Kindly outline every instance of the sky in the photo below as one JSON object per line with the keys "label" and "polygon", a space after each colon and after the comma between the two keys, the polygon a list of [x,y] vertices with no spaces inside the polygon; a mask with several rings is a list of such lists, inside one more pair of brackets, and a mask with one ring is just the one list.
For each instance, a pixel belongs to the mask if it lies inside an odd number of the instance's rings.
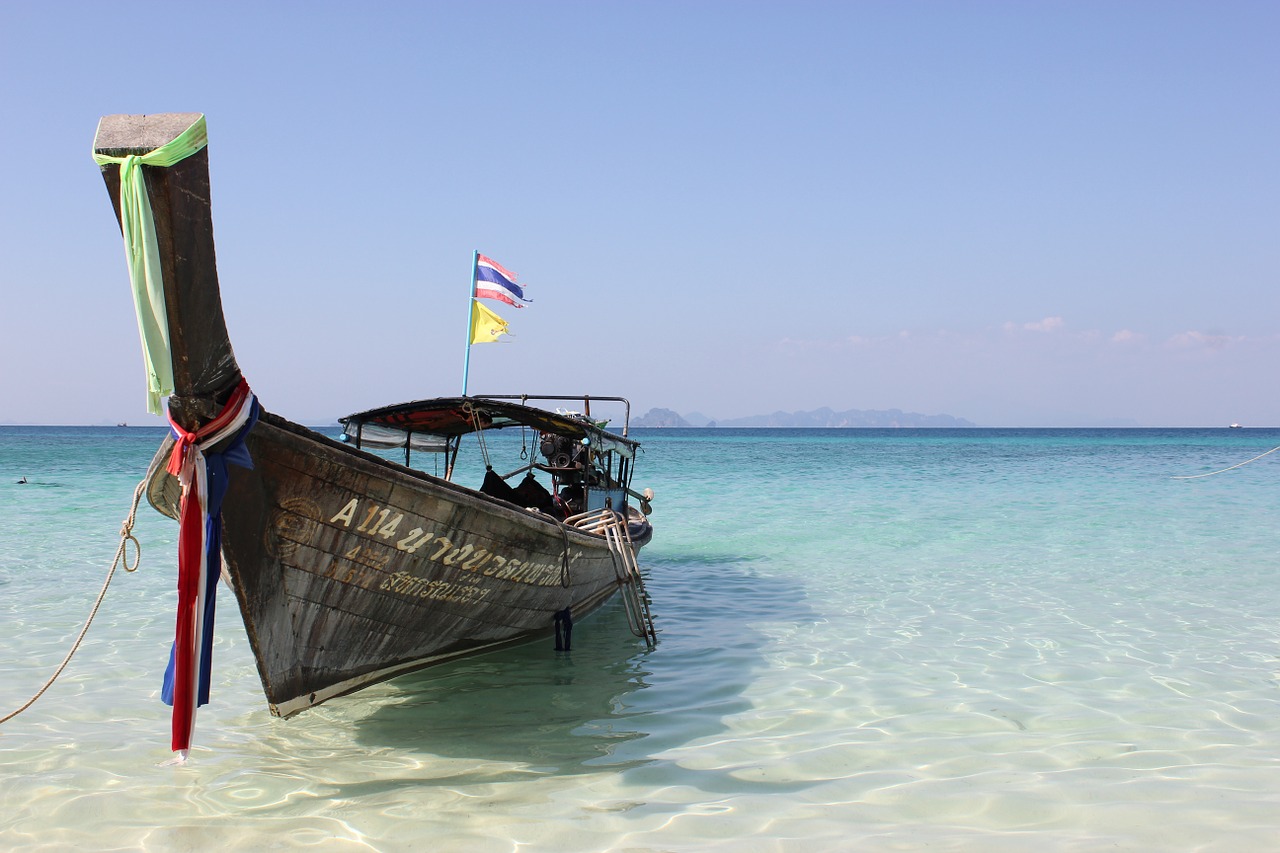
{"label": "sky", "polygon": [[4,0],[0,7],[0,124],[8,157],[0,214],[0,424],[163,424],[145,410],[144,376],[119,230],[90,149],[100,115],[198,111],[207,115],[217,258],[226,320],[239,364],[266,408],[304,424],[322,424],[367,407],[461,392],[472,254],[476,249],[517,273],[532,303],[519,310],[493,303],[513,335],[471,350],[469,392],[625,395],[638,415],[655,406],[722,419],[779,411],[890,409],[961,417],[983,426],[1280,426],[1280,167],[1280,3],[1221,0],[779,2],[307,2],[131,3],[126,12],[86,1]]}

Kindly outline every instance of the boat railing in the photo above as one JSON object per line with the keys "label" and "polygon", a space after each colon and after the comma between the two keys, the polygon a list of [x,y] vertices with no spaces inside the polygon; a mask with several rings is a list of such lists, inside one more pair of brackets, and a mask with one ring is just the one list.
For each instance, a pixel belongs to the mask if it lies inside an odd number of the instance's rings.
{"label": "boat railing", "polygon": [[589,418],[591,417],[590,405],[592,401],[601,402],[621,403],[624,407],[624,417],[621,435],[625,437],[628,435],[630,411],[630,402],[627,398],[612,396],[582,395],[474,395],[478,398],[496,400],[509,400],[520,401],[521,405],[527,405],[531,402],[549,402],[553,401],[566,402],[581,402],[583,406],[582,414]]}
{"label": "boat railing", "polygon": [[609,508],[599,508],[571,515],[565,519],[565,525],[590,533],[603,534],[605,528],[617,522],[620,514]]}

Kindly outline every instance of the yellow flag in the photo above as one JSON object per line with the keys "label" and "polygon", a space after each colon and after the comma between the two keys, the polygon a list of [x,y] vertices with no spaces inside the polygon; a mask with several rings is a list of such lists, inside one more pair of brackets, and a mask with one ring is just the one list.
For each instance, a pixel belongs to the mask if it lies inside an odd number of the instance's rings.
{"label": "yellow flag", "polygon": [[508,333],[508,323],[477,300],[473,299],[470,343],[474,344],[496,341],[499,336]]}

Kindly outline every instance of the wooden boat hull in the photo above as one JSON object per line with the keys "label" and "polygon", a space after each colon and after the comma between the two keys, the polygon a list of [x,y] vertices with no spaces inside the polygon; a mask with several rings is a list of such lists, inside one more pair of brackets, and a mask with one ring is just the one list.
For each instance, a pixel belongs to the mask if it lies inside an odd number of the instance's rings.
{"label": "wooden boat hull", "polygon": [[[599,606],[618,590],[621,571],[604,538],[516,508],[426,474],[392,464],[265,413],[245,441],[255,462],[252,470],[233,468],[223,514],[223,553],[272,713],[286,717],[331,698],[434,663],[552,634],[556,612],[569,608],[575,620]],[[649,525],[641,521],[637,548],[647,540]]]}
{"label": "wooden boat hull", "polygon": [[[254,468],[230,467],[221,513],[221,549],[272,712],[286,717],[338,695],[438,662],[554,633],[558,613],[581,617],[624,588],[631,629],[651,642],[656,638],[644,604],[634,551],[652,535],[647,519],[625,505],[631,466],[610,483],[607,468],[588,475],[592,459],[634,454],[634,442],[550,413],[534,417],[534,428],[565,427],[588,445],[578,479],[587,497],[597,475],[618,499],[601,509],[586,502],[566,522],[396,464],[264,412],[244,438]],[[197,114],[103,117],[93,146],[126,241],[153,401],[167,393],[169,418],[185,435],[235,443],[220,432],[226,410],[233,421],[252,409],[226,409],[249,398],[227,334],[217,278],[203,117]],[[183,550],[188,601],[179,607],[179,631],[185,656],[182,690],[195,690],[197,667],[197,596],[208,594],[204,558]],[[154,462],[149,494],[156,508],[176,517],[177,483]],[[463,399],[468,430],[495,425]],[[189,741],[189,726],[175,712],[175,743]],[[156,366],[169,364],[172,388],[166,389]],[[532,408],[507,404],[502,411],[532,413]],[[182,140],[181,156],[166,147]],[[156,462],[168,460],[163,447]]]}

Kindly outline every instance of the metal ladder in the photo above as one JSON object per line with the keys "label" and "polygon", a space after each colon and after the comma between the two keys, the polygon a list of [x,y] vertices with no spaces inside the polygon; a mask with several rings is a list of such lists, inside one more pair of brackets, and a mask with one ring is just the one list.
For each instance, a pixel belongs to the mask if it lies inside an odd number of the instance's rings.
{"label": "metal ladder", "polygon": [[649,604],[650,599],[645,589],[625,516],[609,508],[602,508],[573,516],[565,522],[584,531],[603,535],[609,548],[614,564],[616,576],[631,632],[635,635],[644,639],[650,648],[656,646],[657,640],[656,630]]}

